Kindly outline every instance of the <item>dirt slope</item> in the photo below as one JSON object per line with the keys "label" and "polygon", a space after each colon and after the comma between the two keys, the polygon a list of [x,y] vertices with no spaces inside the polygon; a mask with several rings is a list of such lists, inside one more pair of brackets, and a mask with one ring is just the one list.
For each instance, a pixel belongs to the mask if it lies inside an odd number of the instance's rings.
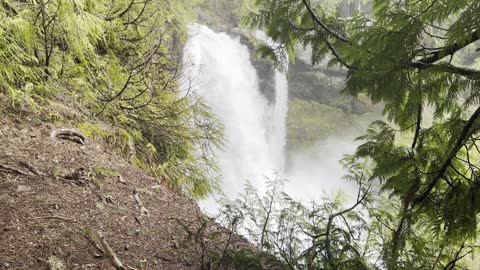
{"label": "dirt slope", "polygon": [[[159,180],[148,176],[142,171],[115,154],[105,150],[99,143],[88,139],[84,146],[71,141],[50,137],[51,133],[56,127],[26,118],[16,121],[2,115],[0,125],[0,269],[114,269],[104,250],[98,237],[97,231],[105,236],[105,243],[109,244],[122,263],[136,269],[198,269],[209,260],[208,252],[215,250],[221,253],[228,241],[229,247],[243,246],[245,242],[212,222],[200,213],[195,203],[165,187]],[[195,235],[189,237],[188,230]],[[201,230],[202,224],[207,229]]]}

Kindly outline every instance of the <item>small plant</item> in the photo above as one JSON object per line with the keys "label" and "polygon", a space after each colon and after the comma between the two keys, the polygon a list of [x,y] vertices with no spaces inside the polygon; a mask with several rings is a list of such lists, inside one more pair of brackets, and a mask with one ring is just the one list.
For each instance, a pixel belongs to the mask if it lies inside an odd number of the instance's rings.
{"label": "small plant", "polygon": [[146,267],[144,266],[147,266],[148,262],[146,259],[141,259],[143,260],[140,260],[137,264],[138,267],[142,269]]}
{"label": "small plant", "polygon": [[95,233],[89,228],[85,228],[87,227],[83,228],[82,227],[81,234],[83,236],[89,240],[95,242],[97,241],[97,237]]}
{"label": "small plant", "polygon": [[52,175],[56,178],[60,178],[64,176],[66,172],[63,168],[59,167],[54,167],[52,170]]}
{"label": "small plant", "polygon": [[117,171],[105,166],[96,166],[91,169],[90,170],[88,174],[88,178],[97,188],[101,188],[105,179],[111,177],[117,177],[122,175]]}
{"label": "small plant", "polygon": [[64,270],[65,268],[64,264],[63,263],[58,257],[54,256],[50,256],[47,261],[47,262],[49,269],[50,270]]}

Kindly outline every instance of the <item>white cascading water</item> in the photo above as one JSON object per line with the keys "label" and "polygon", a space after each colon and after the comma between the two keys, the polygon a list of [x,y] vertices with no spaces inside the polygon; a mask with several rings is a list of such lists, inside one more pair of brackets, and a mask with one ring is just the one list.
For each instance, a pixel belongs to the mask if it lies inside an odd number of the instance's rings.
{"label": "white cascading water", "polygon": [[[268,135],[268,141],[273,146],[271,156],[275,158],[278,164],[285,165],[285,154],[284,150],[286,145],[286,121],[288,110],[288,83],[286,75],[277,69],[275,71],[275,102],[270,108],[270,117],[269,119],[270,127]],[[273,48],[276,48],[278,45],[262,31],[257,30],[255,35],[258,40],[261,40]],[[286,58],[279,54],[282,52],[277,52],[278,57]]]}
{"label": "white cascading water", "polygon": [[[217,153],[223,180],[222,188],[225,195],[231,198],[238,194],[244,187],[246,179],[256,187],[263,191],[266,177],[273,177],[273,172],[283,170],[285,140],[288,90],[286,76],[280,72],[276,72],[276,101],[270,105],[260,91],[259,86],[259,80],[255,69],[251,62],[250,52],[246,46],[242,45],[239,38],[234,38],[224,33],[217,33],[202,25],[193,25],[190,29],[190,36],[185,48],[185,57],[187,65],[192,67],[187,71],[189,77],[195,79],[197,87],[196,92],[201,95],[223,123],[226,140],[225,149]],[[211,211],[215,211],[215,206],[211,202],[202,204]]]}

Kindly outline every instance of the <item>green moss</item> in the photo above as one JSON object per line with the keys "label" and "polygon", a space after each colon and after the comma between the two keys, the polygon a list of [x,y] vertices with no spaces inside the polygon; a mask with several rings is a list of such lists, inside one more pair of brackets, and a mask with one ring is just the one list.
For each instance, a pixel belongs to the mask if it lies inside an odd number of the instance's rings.
{"label": "green moss", "polygon": [[95,241],[93,242],[97,241],[97,237],[95,233],[92,230],[92,229],[86,227],[81,229],[81,235],[86,238],[90,240],[91,241]]}
{"label": "green moss", "polygon": [[89,122],[84,122],[76,125],[76,126],[79,130],[81,132],[89,138],[95,140],[101,140],[106,138],[110,134],[99,124],[93,124]]}
{"label": "green moss", "polygon": [[54,123],[64,122],[64,118],[60,115],[58,113],[52,112],[50,113],[48,113],[47,117],[47,121]]}
{"label": "green moss", "polygon": [[93,173],[98,177],[116,177],[121,175],[119,171],[114,170],[109,167],[105,166],[96,166],[92,169],[92,173]]}
{"label": "green moss", "polygon": [[361,134],[372,120],[379,117],[372,113],[367,113],[362,115],[346,113],[338,108],[324,105],[314,101],[308,101],[296,99],[289,102],[289,110],[287,120],[287,145],[289,150],[298,150],[308,148],[324,140],[333,135],[338,136],[347,136],[351,134]]}
{"label": "green moss", "polygon": [[89,181],[90,181],[98,188],[103,188],[106,179],[112,177],[116,177],[121,176],[120,172],[116,171],[109,167],[99,165],[101,166],[94,166],[89,172]]}

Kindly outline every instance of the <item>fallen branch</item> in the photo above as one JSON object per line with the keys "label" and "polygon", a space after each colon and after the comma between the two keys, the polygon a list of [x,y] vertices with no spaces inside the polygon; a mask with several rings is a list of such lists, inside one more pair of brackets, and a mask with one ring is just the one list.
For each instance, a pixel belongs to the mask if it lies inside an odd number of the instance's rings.
{"label": "fallen branch", "polygon": [[103,253],[107,256],[111,263],[113,267],[117,270],[128,270],[126,269],[136,270],[138,269],[136,269],[127,265],[123,265],[121,261],[120,261],[115,253],[108,244],[105,239],[105,238],[101,232],[97,231],[97,235],[103,250]]}
{"label": "fallen branch", "polygon": [[62,139],[69,140],[76,143],[83,145],[85,145],[85,144],[87,137],[81,133],[73,129],[65,128],[64,129],[54,130],[51,135],[52,137],[56,137]]}

